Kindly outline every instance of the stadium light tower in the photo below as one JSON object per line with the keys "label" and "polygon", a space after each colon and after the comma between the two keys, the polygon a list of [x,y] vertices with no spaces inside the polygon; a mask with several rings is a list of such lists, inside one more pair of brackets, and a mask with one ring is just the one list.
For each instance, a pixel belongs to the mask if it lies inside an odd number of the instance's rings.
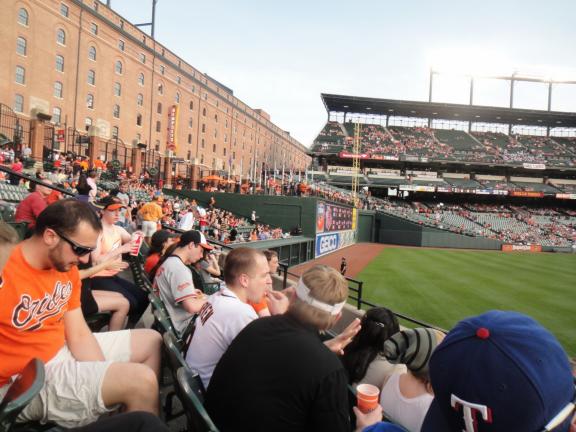
{"label": "stadium light tower", "polygon": [[159,0],[152,0],[152,15],[151,22],[145,23],[135,24],[136,27],[143,27],[150,26],[151,28],[151,33],[150,33],[153,40],[155,37],[155,25],[156,19],[155,21],[156,9],[156,5],[158,1]]}
{"label": "stadium light tower", "polygon": [[[143,27],[150,26],[151,28],[151,36],[153,40],[155,36],[155,19],[156,5],[158,1],[159,0],[152,0],[152,17],[151,22],[146,23],[134,24],[137,27]],[[111,1],[112,0],[106,0],[106,6],[111,9],[112,8]]]}

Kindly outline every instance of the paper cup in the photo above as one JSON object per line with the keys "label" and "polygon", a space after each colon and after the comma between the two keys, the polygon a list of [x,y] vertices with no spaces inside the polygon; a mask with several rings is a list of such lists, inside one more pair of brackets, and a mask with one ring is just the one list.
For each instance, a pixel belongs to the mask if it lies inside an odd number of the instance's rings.
{"label": "paper cup", "polygon": [[380,391],[378,387],[370,384],[359,384],[357,387],[357,406],[363,413],[367,413],[373,410],[378,406],[379,400],[379,395]]}
{"label": "paper cup", "polygon": [[141,231],[137,231],[132,234],[132,247],[130,251],[130,255],[134,256],[138,256],[139,252],[143,239],[143,234]]}

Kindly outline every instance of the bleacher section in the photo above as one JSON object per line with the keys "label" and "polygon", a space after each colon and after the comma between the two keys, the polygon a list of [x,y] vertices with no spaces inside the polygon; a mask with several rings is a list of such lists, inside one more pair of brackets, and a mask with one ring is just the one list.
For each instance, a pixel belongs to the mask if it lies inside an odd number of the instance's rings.
{"label": "bleacher section", "polygon": [[[477,237],[483,237],[513,244],[534,244],[545,246],[568,248],[576,243],[576,211],[550,207],[546,208],[534,207],[470,203],[462,204],[446,204],[436,201],[429,203],[390,198],[384,199],[366,196],[361,199],[366,204],[365,208],[378,211],[408,220],[417,224],[432,227],[454,233]],[[339,201],[346,201],[351,191],[332,186],[321,184],[313,186],[317,196],[327,192],[330,196],[337,194]],[[463,185],[466,179],[450,179],[450,182]],[[484,180],[484,183],[496,185],[498,180]]]}
{"label": "bleacher section", "polygon": [[11,185],[7,183],[0,183],[0,200],[10,202],[17,203],[23,200],[29,194],[28,190],[24,187]]}
{"label": "bleacher section", "polygon": [[455,178],[448,178],[444,177],[444,180],[450,185],[456,188],[465,189],[481,189],[482,185],[476,181],[471,179]]}
{"label": "bleacher section", "polygon": [[341,124],[337,122],[328,122],[323,128],[314,142],[314,144],[311,149],[312,152],[325,153],[338,153],[345,149],[345,140],[346,134]]}
{"label": "bleacher section", "polygon": [[[361,128],[360,137],[360,153],[377,153],[375,154],[393,153],[394,147],[394,143],[392,137],[382,125],[363,124]],[[348,122],[344,124],[348,136],[352,138],[355,136],[355,123]]]}
{"label": "bleacher section", "polygon": [[[550,137],[519,135],[513,136],[492,132],[467,132],[460,130],[434,129],[423,127],[386,126],[371,124],[363,124],[360,135],[360,153],[365,154],[370,158],[377,159],[435,161],[455,161],[505,165],[540,164],[553,167],[576,167],[576,138]],[[310,152],[324,154],[336,154],[342,151],[352,151],[355,123],[349,122],[342,124],[331,120],[324,127],[315,140]]]}

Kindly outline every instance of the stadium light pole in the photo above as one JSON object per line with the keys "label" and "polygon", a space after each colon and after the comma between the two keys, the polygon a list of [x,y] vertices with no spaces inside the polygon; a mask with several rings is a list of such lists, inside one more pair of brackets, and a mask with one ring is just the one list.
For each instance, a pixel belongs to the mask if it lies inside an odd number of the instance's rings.
{"label": "stadium light pole", "polygon": [[[435,71],[434,71],[433,67],[430,67],[429,80],[429,98],[428,102],[432,104],[433,79],[434,75]],[[432,123],[432,119],[428,117],[428,127],[431,128]],[[388,124],[389,114],[386,119],[386,127],[388,127]]]}
{"label": "stadium light pole", "polygon": [[136,27],[143,27],[150,26],[151,28],[151,36],[153,40],[155,37],[155,25],[156,19],[155,21],[156,9],[156,5],[158,1],[159,0],[152,0],[152,17],[151,22],[145,23],[135,24]]}

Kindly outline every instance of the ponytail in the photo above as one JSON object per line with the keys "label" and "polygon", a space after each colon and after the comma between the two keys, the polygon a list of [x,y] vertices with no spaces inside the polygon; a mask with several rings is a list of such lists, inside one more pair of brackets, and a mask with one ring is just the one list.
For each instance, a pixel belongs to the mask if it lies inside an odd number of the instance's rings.
{"label": "ponytail", "polygon": [[150,279],[153,281],[155,277],[158,270],[163,264],[175,251],[180,246],[179,242],[178,242],[169,246],[169,247],[166,251],[161,257],[157,264],[154,266],[150,272]]}

